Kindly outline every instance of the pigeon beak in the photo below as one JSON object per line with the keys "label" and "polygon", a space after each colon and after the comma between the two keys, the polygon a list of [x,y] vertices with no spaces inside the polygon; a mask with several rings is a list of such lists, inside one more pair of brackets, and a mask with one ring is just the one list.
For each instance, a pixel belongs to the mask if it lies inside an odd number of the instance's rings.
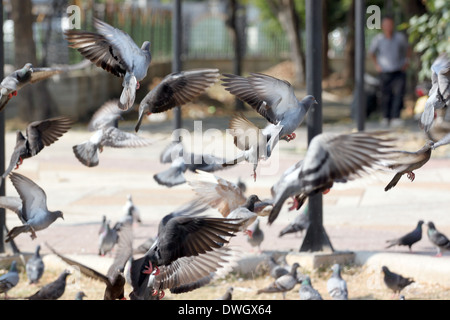
{"label": "pigeon beak", "polygon": [[316,100],[314,100],[314,104],[318,104],[318,101]]}
{"label": "pigeon beak", "polygon": [[144,115],[144,112],[142,111],[140,111],[138,121],[135,128],[135,132],[138,132],[140,128]]}

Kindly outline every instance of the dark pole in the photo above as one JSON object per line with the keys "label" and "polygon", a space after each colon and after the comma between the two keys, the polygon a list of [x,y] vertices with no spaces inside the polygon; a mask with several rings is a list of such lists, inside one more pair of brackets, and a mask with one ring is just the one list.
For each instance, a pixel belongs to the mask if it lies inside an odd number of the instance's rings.
{"label": "dark pole", "polygon": [[354,101],[356,114],[357,126],[358,131],[364,131],[365,127],[366,113],[366,100],[364,84],[365,62],[365,33],[364,35],[365,27],[365,0],[356,0],[355,3],[355,86]]}
{"label": "dark pole", "polygon": [[[307,124],[308,144],[314,137],[322,132],[322,30],[322,0],[306,0],[306,73],[307,93],[314,96],[318,103],[311,108],[308,113]],[[301,247],[299,251],[334,251],[323,226],[323,207],[322,194],[318,194],[308,198],[308,213],[311,220]]]}
{"label": "dark pole", "polygon": [[[0,113],[0,168],[5,169],[5,115],[4,111]],[[3,4],[1,0],[0,2],[0,57],[0,79],[4,79],[4,53],[3,30]],[[4,238],[5,236],[4,232],[6,227],[6,216],[5,209],[0,208],[0,254],[5,252]],[[0,187],[0,196],[5,196],[5,182],[3,182]]]}
{"label": "dark pole", "polygon": [[[182,63],[181,59],[182,49],[182,19],[181,0],[175,0],[174,3],[172,19],[172,43],[173,53],[172,68],[172,72],[180,72],[182,69]],[[174,118],[173,120],[174,130],[178,129],[182,127],[181,109],[179,105],[173,109],[173,114]]]}

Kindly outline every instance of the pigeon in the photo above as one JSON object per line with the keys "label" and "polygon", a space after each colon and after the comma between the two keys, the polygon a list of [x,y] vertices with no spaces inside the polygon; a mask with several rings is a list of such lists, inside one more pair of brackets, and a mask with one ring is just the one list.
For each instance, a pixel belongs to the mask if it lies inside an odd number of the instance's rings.
{"label": "pigeon", "polygon": [[278,278],[266,287],[261,289],[257,289],[257,294],[266,293],[273,293],[277,292],[282,293],[283,299],[284,301],[286,298],[286,293],[294,288],[297,283],[297,270],[299,267],[299,263],[294,263],[291,267],[291,269],[289,273],[282,276]]}
{"label": "pigeon", "polygon": [[77,50],[86,58],[90,60],[93,64],[118,77],[123,78],[122,84],[123,88],[118,105],[121,110],[128,110],[133,106],[135,99],[136,91],[140,86],[139,82],[147,76],[147,72],[152,59],[149,41],[144,41],[140,49],[131,37],[126,33],[94,17],[94,23],[97,33],[73,29],[67,30],[64,33],[69,44],[69,47]]}
{"label": "pigeon", "polygon": [[312,287],[311,280],[309,276],[306,276],[302,281],[299,290],[299,294],[300,300],[323,300],[322,296],[321,295],[316,289]]}
{"label": "pigeon", "polygon": [[393,151],[399,156],[389,167],[397,172],[392,179],[384,189],[386,192],[396,186],[401,177],[406,174],[408,178],[412,182],[415,178],[415,174],[413,171],[418,169],[428,162],[431,156],[432,148],[435,142],[428,140],[422,148],[415,152],[403,151]]}
{"label": "pigeon", "polygon": [[283,265],[279,264],[275,259],[273,255],[272,255],[268,257],[268,259],[269,273],[271,277],[275,279],[275,280],[282,276],[287,274],[290,272],[290,268],[287,264]]}
{"label": "pigeon", "polygon": [[447,134],[439,140],[433,144],[432,148],[433,150],[441,146],[450,144],[450,133]]}
{"label": "pigeon", "polygon": [[[234,237],[241,227],[240,222],[224,218],[201,216],[197,215],[208,208],[197,201],[192,201],[186,205],[165,216],[159,223],[156,241],[143,257],[132,261],[130,272],[133,290],[130,295],[135,299],[146,299],[148,294],[161,298],[165,295],[164,290],[169,288],[173,292],[177,293],[190,291],[210,281],[212,273],[222,267],[230,253],[229,242],[228,238]],[[182,286],[182,290],[176,290]]]}
{"label": "pigeon", "polygon": [[415,281],[411,278],[406,278],[401,275],[391,271],[386,266],[382,266],[382,272],[384,273],[384,277],[383,279],[386,286],[396,294],[400,294],[401,291],[406,287],[414,282]]}
{"label": "pigeon", "polygon": [[49,246],[52,252],[69,265],[77,267],[83,275],[102,282],[106,285],[104,295],[104,300],[127,300],[124,293],[126,281],[124,273],[125,271],[125,266],[132,256],[133,247],[132,249],[133,237],[132,226],[128,225],[124,225],[120,230],[118,235],[119,239],[117,244],[117,248],[113,262],[108,269],[107,274],[105,275],[85,265],[56,252],[56,250]]}
{"label": "pigeon", "polygon": [[253,224],[248,227],[247,238],[247,242],[253,247],[258,247],[258,249],[261,253],[261,243],[263,242],[264,238],[264,233],[262,229],[260,227],[260,223],[259,219],[256,219],[256,220]]}
{"label": "pigeon", "polygon": [[32,240],[36,238],[36,232],[47,228],[59,218],[64,219],[62,211],[49,211],[47,207],[47,197],[43,189],[31,180],[23,175],[12,172],[9,176],[12,183],[18,193],[20,198],[14,197],[0,197],[0,207],[6,208],[12,210],[17,214],[23,225],[12,228],[5,237],[5,242],[8,242],[20,234],[26,232],[30,232]]}
{"label": "pigeon", "polygon": [[333,264],[332,268],[331,268],[333,272],[331,277],[328,279],[327,284],[327,290],[329,294],[333,300],[348,300],[348,292],[347,285],[346,281],[342,278],[341,273],[341,266],[338,264]]}
{"label": "pigeon", "polygon": [[123,224],[117,223],[111,229],[110,222],[109,220],[107,223],[106,221],[105,227],[102,233],[100,233],[99,238],[99,248],[98,255],[103,256],[112,251],[118,240],[119,239],[118,232],[122,226],[122,225]]}
{"label": "pigeon", "polygon": [[308,210],[308,206],[305,206],[304,210],[295,216],[294,220],[281,230],[278,236],[278,237],[282,237],[287,234],[293,233],[297,234],[298,232],[302,233],[305,230],[307,230],[310,224],[309,214]]}
{"label": "pigeon", "polygon": [[429,239],[432,243],[435,247],[436,245],[437,252],[436,256],[441,257],[443,253],[444,250],[450,250],[450,240],[442,233],[437,230],[433,222],[429,221],[427,224],[428,228],[427,233]]}
{"label": "pigeon", "polygon": [[218,69],[195,69],[171,73],[163,78],[164,79],[144,97],[139,106],[139,114],[137,123],[134,130],[138,133],[144,116],[156,113],[165,112],[177,106],[181,106],[192,101],[206,91],[211,86],[218,81],[219,76]]}
{"label": "pigeon", "polygon": [[[226,90],[248,104],[274,126],[269,131],[274,131],[279,138],[289,141],[296,137],[294,131],[298,128],[305,118],[308,111],[313,104],[317,104],[316,100],[313,96],[309,95],[305,97],[300,101],[296,98],[293,86],[287,80],[281,80],[271,76],[260,73],[252,73],[247,78],[231,74],[224,74],[223,85]],[[272,133],[268,135],[274,136]]]}
{"label": "pigeon", "polygon": [[247,199],[245,203],[232,211],[228,214],[226,218],[232,220],[239,221],[241,226],[240,231],[244,232],[247,236],[252,237],[252,230],[248,227],[254,223],[258,216],[255,210],[255,203],[262,202],[256,194],[251,194]]}
{"label": "pigeon", "polygon": [[123,208],[124,217],[119,221],[122,223],[127,223],[132,224],[135,222],[141,224],[142,222],[139,209],[138,208],[135,204],[134,204],[131,193],[127,195],[127,200]]}
{"label": "pigeon", "polygon": [[286,199],[293,196],[297,196],[298,205],[296,209],[299,209],[308,196],[316,194],[320,192],[327,193],[335,182],[344,183],[374,172],[386,170],[390,156],[389,152],[391,139],[380,137],[382,133],[378,132],[369,133],[365,132],[355,132],[348,134],[324,133],[317,135],[311,140],[304,159],[291,166],[271,189],[273,201],[273,208],[268,218],[268,223],[272,224],[276,219]]}
{"label": "pigeon", "polygon": [[47,284],[40,289],[32,295],[25,299],[32,300],[58,300],[64,294],[66,287],[66,283],[67,277],[71,274],[68,270],[64,270],[57,279],[52,282]]}
{"label": "pigeon", "polygon": [[226,291],[222,296],[215,300],[232,300],[232,296],[234,289],[233,287],[228,287]]}
{"label": "pigeon", "polygon": [[33,256],[29,258],[27,262],[26,263],[26,271],[27,277],[29,281],[29,284],[37,284],[41,278],[44,272],[45,268],[44,262],[40,254],[41,245],[37,245]]}
{"label": "pigeon", "polygon": [[72,120],[69,118],[63,116],[31,122],[27,127],[25,137],[19,129],[16,133],[16,144],[10,160],[10,164],[2,176],[2,180],[14,169],[18,169],[21,164],[22,164],[23,160],[37,155],[44,147],[48,147],[55,142],[65,133],[71,128]]}
{"label": "pigeon", "polygon": [[74,300],[82,300],[86,297],[87,297],[85,293],[82,291],[78,291],[75,296]]}
{"label": "pigeon", "polygon": [[450,60],[447,53],[443,53],[434,61],[431,67],[432,75],[432,86],[428,94],[428,97],[425,104],[425,108],[420,119],[420,124],[427,133],[429,131],[433,123],[435,116],[435,109],[443,109],[445,106],[450,107]]}
{"label": "pigeon", "polygon": [[98,234],[99,235],[104,232],[104,231],[106,227],[106,225],[108,222],[106,215],[103,215],[102,217],[102,221],[99,229]]}
{"label": "pigeon", "polygon": [[121,148],[132,148],[145,147],[154,143],[155,142],[136,135],[136,134],[124,131],[118,128],[118,120],[121,119],[123,112],[118,106],[117,100],[111,100],[102,105],[92,117],[90,122],[88,125],[88,130],[94,132],[88,141],[73,146],[73,151],[77,159],[84,165],[88,167],[93,167],[99,165],[99,151],[102,152],[104,147]]}
{"label": "pigeon", "polygon": [[424,222],[423,220],[419,220],[415,229],[412,231],[399,238],[394,239],[385,241],[390,244],[385,248],[390,248],[394,246],[408,246],[410,252],[412,249],[411,250],[412,245],[421,240],[422,236],[422,226]]}
{"label": "pigeon", "polygon": [[4,109],[11,98],[17,95],[18,91],[27,85],[35,83],[49,78],[57,74],[74,70],[81,69],[87,66],[87,61],[86,60],[74,65],[64,65],[49,67],[33,67],[32,63],[27,63],[21,68],[6,76],[0,83],[0,112]]}
{"label": "pigeon", "polygon": [[9,271],[1,276],[0,277],[0,293],[4,293],[5,299],[8,299],[8,294],[7,296],[8,291],[15,287],[18,283],[20,279],[19,274],[19,272],[17,268],[17,261],[13,260],[10,267]]}

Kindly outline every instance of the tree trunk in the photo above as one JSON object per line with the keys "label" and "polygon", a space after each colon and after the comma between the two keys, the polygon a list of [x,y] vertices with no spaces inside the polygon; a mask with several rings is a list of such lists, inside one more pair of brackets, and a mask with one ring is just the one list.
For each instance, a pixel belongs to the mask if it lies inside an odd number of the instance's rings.
{"label": "tree trunk", "polygon": [[354,77],[355,45],[355,0],[352,0],[352,2],[347,15],[347,33],[345,49],[345,65],[344,78],[347,79],[346,82],[347,85],[353,87],[355,81]]}

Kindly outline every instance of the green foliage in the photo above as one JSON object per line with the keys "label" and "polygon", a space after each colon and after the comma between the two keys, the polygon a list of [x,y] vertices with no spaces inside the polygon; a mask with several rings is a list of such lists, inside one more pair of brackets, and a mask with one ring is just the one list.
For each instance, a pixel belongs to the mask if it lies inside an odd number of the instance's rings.
{"label": "green foliage", "polygon": [[421,69],[418,74],[419,80],[422,81],[431,77],[431,65],[440,53],[446,52],[450,52],[450,2],[447,0],[427,0],[427,8],[428,12],[420,16],[413,16],[409,21],[409,25],[407,29],[410,42],[414,43],[414,51],[420,54],[421,65]]}

